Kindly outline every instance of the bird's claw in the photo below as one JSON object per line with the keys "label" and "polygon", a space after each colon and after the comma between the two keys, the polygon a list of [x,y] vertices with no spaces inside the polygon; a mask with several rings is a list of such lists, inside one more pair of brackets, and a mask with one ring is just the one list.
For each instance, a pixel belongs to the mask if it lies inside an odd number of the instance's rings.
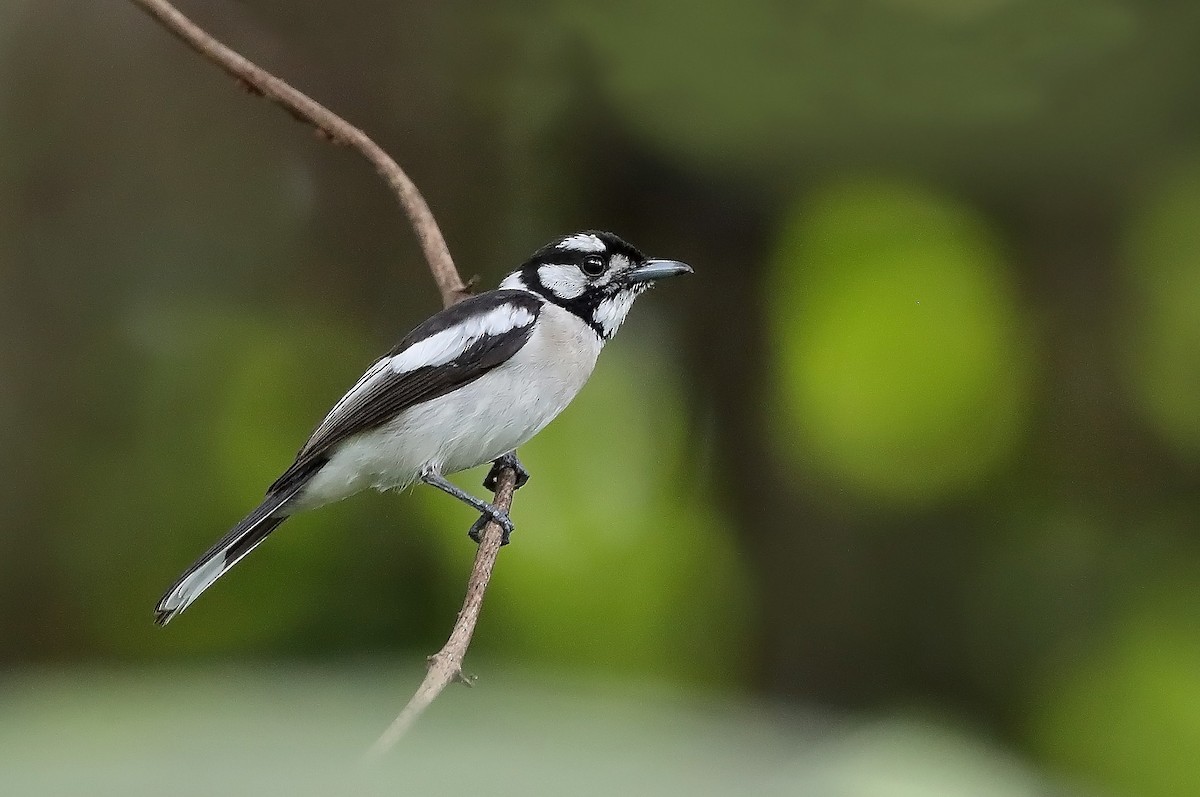
{"label": "bird's claw", "polygon": [[514,529],[514,525],[507,512],[492,506],[489,511],[481,515],[469,529],[468,536],[478,544],[482,542],[483,529],[489,522],[494,521],[499,525],[502,531],[501,542],[502,546],[509,544],[511,534]]}
{"label": "bird's claw", "polygon": [[491,469],[483,482],[483,487],[494,493],[497,487],[501,471],[506,468],[512,468],[516,475],[515,489],[519,489],[527,483],[530,477],[529,472],[525,469],[515,453],[511,452],[495,460]]}

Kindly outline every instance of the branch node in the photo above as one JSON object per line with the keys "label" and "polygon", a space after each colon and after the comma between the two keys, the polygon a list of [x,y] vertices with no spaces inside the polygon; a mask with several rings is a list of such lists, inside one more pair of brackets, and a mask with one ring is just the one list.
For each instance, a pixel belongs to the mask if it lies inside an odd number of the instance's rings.
{"label": "branch node", "polygon": [[260,97],[265,96],[264,91],[245,78],[240,76],[235,78],[236,81],[240,89],[251,95]]}
{"label": "branch node", "polygon": [[318,138],[323,140],[335,146],[347,146],[346,141],[324,127],[316,126],[313,130],[314,135]]}

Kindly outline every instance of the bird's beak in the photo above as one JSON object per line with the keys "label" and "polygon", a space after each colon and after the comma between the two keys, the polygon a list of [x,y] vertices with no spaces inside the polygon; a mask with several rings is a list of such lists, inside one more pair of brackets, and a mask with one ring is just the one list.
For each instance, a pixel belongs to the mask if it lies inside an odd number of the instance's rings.
{"label": "bird's beak", "polygon": [[693,269],[688,265],[682,262],[674,260],[667,260],[651,259],[626,273],[625,281],[629,283],[651,282],[668,277],[693,273]]}

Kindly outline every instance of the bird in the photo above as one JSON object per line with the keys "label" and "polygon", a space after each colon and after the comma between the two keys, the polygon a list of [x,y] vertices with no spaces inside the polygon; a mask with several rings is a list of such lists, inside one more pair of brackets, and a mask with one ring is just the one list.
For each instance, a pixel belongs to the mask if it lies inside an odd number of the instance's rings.
{"label": "bird", "polygon": [[194,562],[162,596],[155,608],[155,623],[164,626],[263,541],[291,515],[338,501],[365,489],[400,490],[421,483],[438,488],[481,513],[468,534],[478,543],[485,523],[497,522],[507,545],[514,526],[507,512],[447,482],[444,476],[493,462],[482,486],[494,490],[502,468],[513,468],[518,489],[530,478],[514,452],[563,411],[589,379],[603,346],[615,336],[637,298],[661,279],[694,272],[688,264],[676,260],[652,259],[612,232],[591,230],[564,235],[544,245],[494,289],[465,299],[427,318],[371,366],[318,424],[289,467],[270,485],[264,500]]}

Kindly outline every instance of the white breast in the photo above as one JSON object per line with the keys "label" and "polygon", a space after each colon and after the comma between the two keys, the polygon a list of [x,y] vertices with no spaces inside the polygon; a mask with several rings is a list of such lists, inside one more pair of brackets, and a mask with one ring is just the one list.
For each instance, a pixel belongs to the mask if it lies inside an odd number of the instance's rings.
{"label": "white breast", "polygon": [[509,360],[468,385],[439,398],[408,409],[386,425],[350,439],[337,447],[329,462],[315,476],[294,509],[306,509],[341,499],[369,486],[385,490],[411,484],[427,466],[441,473],[452,473],[486,463],[525,443],[561,412],[579,392],[591,374],[603,343],[590,327],[569,312],[549,302],[543,306],[529,341]]}

